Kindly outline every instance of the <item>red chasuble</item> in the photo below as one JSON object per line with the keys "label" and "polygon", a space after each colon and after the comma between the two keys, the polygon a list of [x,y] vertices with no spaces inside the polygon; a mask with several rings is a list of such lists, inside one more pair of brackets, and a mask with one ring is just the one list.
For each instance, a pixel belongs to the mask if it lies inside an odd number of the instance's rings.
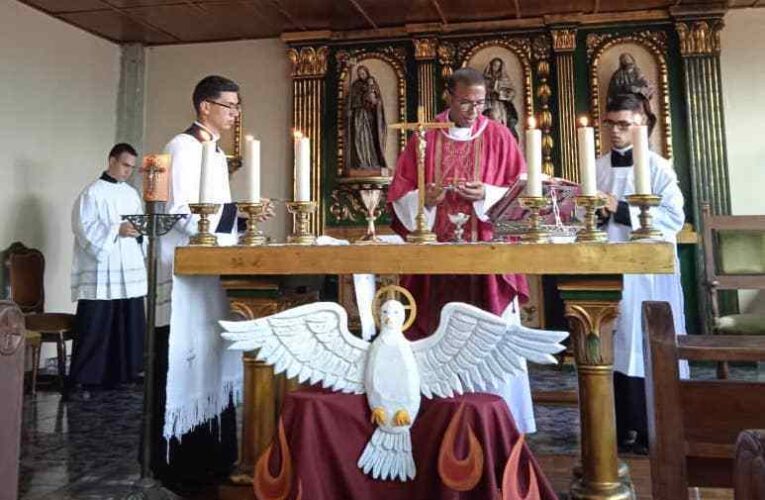
{"label": "red chasuble", "polygon": [[[509,187],[526,168],[525,161],[514,138],[505,126],[480,115],[471,131],[471,140],[461,141],[451,139],[445,129],[431,130],[426,133],[425,182],[444,186],[466,181],[478,181],[498,187]],[[506,275],[464,275],[402,276],[401,284],[412,292],[418,304],[419,313],[415,324],[407,334],[410,339],[417,339],[431,334],[436,329],[441,309],[448,302],[457,301],[470,303],[499,316],[516,296],[522,303],[528,299],[528,288],[525,276],[516,274]],[[493,229],[490,222],[483,222],[478,219],[471,201],[464,200],[453,191],[449,191],[444,201],[438,205],[433,230],[441,242],[450,241],[453,236],[454,225],[449,221],[448,215],[459,212],[468,213],[471,217],[465,228],[465,239],[469,241],[492,241]],[[412,136],[398,161],[394,177],[388,193],[388,202],[392,203],[417,188],[417,140]],[[391,207],[393,218],[392,228],[404,238],[408,232]],[[447,121],[448,111],[436,116],[436,121]]]}

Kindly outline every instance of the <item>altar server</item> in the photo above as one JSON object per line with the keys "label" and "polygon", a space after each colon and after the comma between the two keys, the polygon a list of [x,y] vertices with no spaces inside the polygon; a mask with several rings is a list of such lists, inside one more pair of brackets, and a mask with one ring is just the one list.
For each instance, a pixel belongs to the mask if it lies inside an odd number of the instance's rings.
{"label": "altar server", "polygon": [[143,214],[142,203],[137,191],[126,182],[136,165],[136,151],[132,146],[122,143],[114,146],[109,154],[107,170],[85,188],[77,198],[72,211],[72,228],[75,238],[71,282],[72,301],[77,301],[75,325],[76,339],[74,343],[70,373],[70,382],[88,389],[97,387],[108,388],[118,384],[135,382],[143,368],[143,351],[145,327],[144,298],[147,293],[147,280],[141,236],[131,223],[123,220],[122,215]]}
{"label": "altar server", "polygon": [[[685,333],[684,305],[678,259],[675,253],[675,273],[668,274],[625,275],[620,314],[615,325],[614,354],[614,382],[618,440],[622,450],[646,454],[648,444],[643,353],[642,301],[668,301],[672,308],[676,332]],[[610,135],[611,151],[597,160],[597,188],[609,200],[602,214],[609,241],[618,242],[629,241],[631,231],[639,226],[639,209],[628,205],[625,196],[636,193],[634,165],[633,130],[637,125],[647,125],[650,134],[656,121],[644,96],[636,94],[616,95],[607,106],[607,113],[603,125]],[[652,151],[646,151],[649,156],[650,188],[652,193],[661,197],[660,205],[651,209],[654,227],[660,230],[664,241],[676,243],[676,236],[685,223],[684,199],[671,163]],[[681,365],[681,376],[687,376],[687,362]]]}

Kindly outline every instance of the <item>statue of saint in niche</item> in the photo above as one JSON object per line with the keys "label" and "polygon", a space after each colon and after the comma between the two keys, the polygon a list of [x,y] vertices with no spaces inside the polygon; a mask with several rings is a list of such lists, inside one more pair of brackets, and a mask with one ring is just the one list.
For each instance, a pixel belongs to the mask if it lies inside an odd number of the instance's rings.
{"label": "statue of saint in niche", "polygon": [[639,94],[648,101],[653,97],[655,89],[654,85],[646,79],[636,62],[635,57],[626,51],[619,56],[619,68],[613,74],[609,83],[607,95],[607,103],[611,102],[615,96],[623,94]]}
{"label": "statue of saint in niche", "polygon": [[506,125],[517,140],[518,136],[516,128],[518,123],[518,114],[513,101],[515,97],[515,90],[512,85],[511,81],[506,69],[504,61],[500,57],[495,57],[489,63],[484,70],[483,74],[486,81],[486,105],[484,111],[484,115]]}
{"label": "statue of saint in niche", "polygon": [[349,156],[347,165],[349,170],[379,170],[387,167],[385,156],[385,149],[387,130],[382,95],[378,84],[366,66],[360,65],[356,71],[356,78],[350,86],[347,110],[348,115],[347,130]]}

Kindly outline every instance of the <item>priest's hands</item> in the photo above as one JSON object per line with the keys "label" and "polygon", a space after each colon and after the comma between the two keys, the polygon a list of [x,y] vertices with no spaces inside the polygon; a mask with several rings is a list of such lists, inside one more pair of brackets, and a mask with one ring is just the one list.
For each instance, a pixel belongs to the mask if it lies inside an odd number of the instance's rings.
{"label": "priest's hands", "polygon": [[141,235],[130,222],[125,221],[120,224],[118,236],[127,238],[131,237],[136,238]]}
{"label": "priest's hands", "polygon": [[616,213],[618,206],[618,201],[614,195],[609,193],[598,193],[607,200],[604,208],[607,213]]}
{"label": "priest's hands", "polygon": [[431,208],[441,203],[444,199],[446,194],[446,190],[439,186],[435,184],[431,183],[426,186],[425,199],[425,205],[427,208]]}
{"label": "priest's hands", "polygon": [[485,185],[479,181],[471,181],[456,185],[456,193],[468,201],[477,201],[485,199]]}

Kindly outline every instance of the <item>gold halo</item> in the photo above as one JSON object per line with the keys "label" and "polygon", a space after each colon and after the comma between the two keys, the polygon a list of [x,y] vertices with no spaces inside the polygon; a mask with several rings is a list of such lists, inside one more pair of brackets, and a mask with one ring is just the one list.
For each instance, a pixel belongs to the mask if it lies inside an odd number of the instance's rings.
{"label": "gold halo", "polygon": [[409,311],[409,315],[402,326],[402,331],[406,331],[413,323],[417,315],[417,306],[413,296],[406,288],[396,285],[389,285],[381,288],[376,292],[372,304],[372,312],[376,327],[380,330],[380,309],[383,300],[394,299],[399,300],[394,295],[396,294],[406,300],[404,301],[400,300],[406,312]]}

